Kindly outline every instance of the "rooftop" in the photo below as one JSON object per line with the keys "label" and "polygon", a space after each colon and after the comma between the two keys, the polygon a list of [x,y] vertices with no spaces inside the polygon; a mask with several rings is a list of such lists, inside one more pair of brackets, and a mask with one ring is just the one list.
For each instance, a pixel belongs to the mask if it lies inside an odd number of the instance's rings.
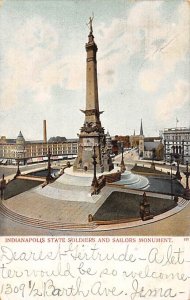
{"label": "rooftop", "polygon": [[184,127],[176,127],[174,128],[164,128],[164,134],[165,132],[174,131],[185,131],[190,132],[190,128]]}

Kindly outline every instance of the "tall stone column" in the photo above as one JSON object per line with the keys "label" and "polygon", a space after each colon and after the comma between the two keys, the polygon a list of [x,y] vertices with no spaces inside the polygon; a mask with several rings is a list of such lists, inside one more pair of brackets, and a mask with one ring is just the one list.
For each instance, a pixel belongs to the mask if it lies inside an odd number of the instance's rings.
{"label": "tall stone column", "polygon": [[90,32],[88,36],[88,41],[85,46],[87,54],[86,63],[86,110],[80,110],[84,113],[85,117],[84,123],[81,129],[79,136],[78,156],[75,161],[73,168],[75,170],[79,170],[92,171],[94,167],[92,159],[93,151],[95,151],[96,158],[97,164],[97,172],[109,171],[112,167],[112,163],[108,153],[106,150],[106,136],[100,120],[100,114],[102,113],[99,109],[98,89],[97,70],[97,63],[96,54],[98,49],[94,39],[92,24],[92,18],[90,18]]}

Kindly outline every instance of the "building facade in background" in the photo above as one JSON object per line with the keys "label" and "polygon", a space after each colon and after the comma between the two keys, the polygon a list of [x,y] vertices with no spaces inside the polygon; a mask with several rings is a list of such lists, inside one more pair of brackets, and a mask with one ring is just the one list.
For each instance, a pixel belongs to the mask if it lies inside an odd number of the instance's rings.
{"label": "building facade in background", "polygon": [[165,128],[163,132],[164,144],[164,159],[166,162],[170,162],[171,160],[175,160],[176,155],[179,156],[180,161],[181,165],[186,163],[186,161],[190,162],[190,127],[189,129],[185,127],[177,127],[175,128]]}
{"label": "building facade in background", "polygon": [[164,156],[164,146],[162,142],[162,138],[160,136],[154,137],[145,137],[143,129],[142,119],[141,118],[140,131],[138,135],[135,134],[135,133],[131,136],[130,137],[130,146],[133,148],[138,148],[139,154],[139,155],[141,158],[150,160],[152,159],[159,160],[163,160]]}
{"label": "building facade in background", "polygon": [[139,135],[136,135],[134,130],[134,133],[131,137],[130,135],[130,144],[132,148],[138,148],[139,152],[139,156],[142,157],[143,157],[144,149],[144,134],[143,129],[142,120],[141,118],[141,122]]}
{"label": "building facade in background", "polygon": [[159,137],[145,137],[144,140],[144,146],[143,157],[144,159],[163,160],[164,156],[164,146],[162,142],[162,138],[158,136]]}
{"label": "building facade in background", "polygon": [[0,164],[15,164],[19,160],[20,164],[28,164],[40,162],[47,161],[48,147],[50,150],[52,160],[69,159],[77,157],[78,147],[78,139],[66,139],[62,142],[47,142],[47,144],[44,140],[32,141],[26,141],[20,131],[17,139],[6,139],[6,137],[0,137]]}

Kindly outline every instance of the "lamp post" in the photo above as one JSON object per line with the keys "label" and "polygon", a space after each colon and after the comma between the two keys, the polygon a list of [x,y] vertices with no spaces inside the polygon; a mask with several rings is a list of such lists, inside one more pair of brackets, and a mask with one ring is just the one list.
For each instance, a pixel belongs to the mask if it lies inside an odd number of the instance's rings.
{"label": "lamp post", "polygon": [[152,151],[152,156],[151,169],[155,170],[155,165],[154,161],[156,153],[156,149],[154,148]]}
{"label": "lamp post", "polygon": [[153,218],[153,216],[150,211],[150,203],[148,203],[147,199],[146,192],[143,193],[142,201],[140,203],[140,215],[142,220],[145,221]]}
{"label": "lamp post", "polygon": [[17,171],[15,177],[20,176],[21,174],[20,168],[20,164],[23,160],[23,164],[25,164],[25,155],[26,151],[25,147],[23,148],[18,148],[14,151],[15,153],[15,158],[17,165]]}
{"label": "lamp post", "polygon": [[182,164],[184,164],[184,138],[182,141]]}
{"label": "lamp post", "polygon": [[175,153],[174,155],[175,161],[176,159],[177,165],[176,177],[179,181],[180,180],[182,179],[179,168],[180,156],[178,153]]}
{"label": "lamp post", "polygon": [[96,175],[96,168],[97,162],[96,160],[97,156],[95,152],[95,146],[93,146],[93,156],[92,154],[93,163],[92,161],[94,168],[94,172],[93,176],[92,185],[94,189],[94,192],[96,195],[98,186],[98,181]]}
{"label": "lamp post", "polygon": [[51,173],[51,161],[50,160],[51,156],[50,149],[48,146],[48,170],[46,178],[46,182],[49,183],[50,182],[52,178]]}
{"label": "lamp post", "polygon": [[171,169],[170,172],[171,186],[171,201],[173,198],[173,184],[172,179],[173,181],[172,172],[173,170],[172,169],[173,155],[174,154],[170,153],[170,165]]}
{"label": "lamp post", "polygon": [[16,177],[21,175],[21,172],[19,167],[20,161],[20,159],[19,158],[15,159],[17,160],[17,168]]}
{"label": "lamp post", "polygon": [[1,195],[0,200],[4,200],[5,191],[6,187],[6,181],[4,175],[3,173],[2,178],[0,181],[0,193]]}
{"label": "lamp post", "polygon": [[16,177],[21,175],[20,166],[20,152],[21,154],[20,150],[15,150],[15,158],[17,166],[17,169],[15,177],[16,179]]}
{"label": "lamp post", "polygon": [[124,161],[123,151],[124,153],[123,141],[121,144],[121,149],[122,153],[121,151],[122,154],[120,168],[121,172],[124,173],[126,169]]}
{"label": "lamp post", "polygon": [[188,200],[190,200],[190,196],[189,181],[189,175],[190,177],[189,167],[188,169],[189,165],[188,161],[186,161],[186,171],[184,173],[186,177],[186,185],[184,193],[184,198]]}
{"label": "lamp post", "polygon": [[166,162],[167,151],[166,148],[166,140],[164,138],[164,161]]}

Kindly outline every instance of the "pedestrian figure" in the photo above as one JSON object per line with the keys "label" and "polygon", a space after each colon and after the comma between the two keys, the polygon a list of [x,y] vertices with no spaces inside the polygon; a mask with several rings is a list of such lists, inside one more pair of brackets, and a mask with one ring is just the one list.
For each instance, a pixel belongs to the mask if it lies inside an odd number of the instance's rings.
{"label": "pedestrian figure", "polygon": [[6,181],[4,177],[4,173],[2,176],[2,178],[0,182],[0,188],[1,196],[1,200],[4,200],[4,196],[6,185]]}

